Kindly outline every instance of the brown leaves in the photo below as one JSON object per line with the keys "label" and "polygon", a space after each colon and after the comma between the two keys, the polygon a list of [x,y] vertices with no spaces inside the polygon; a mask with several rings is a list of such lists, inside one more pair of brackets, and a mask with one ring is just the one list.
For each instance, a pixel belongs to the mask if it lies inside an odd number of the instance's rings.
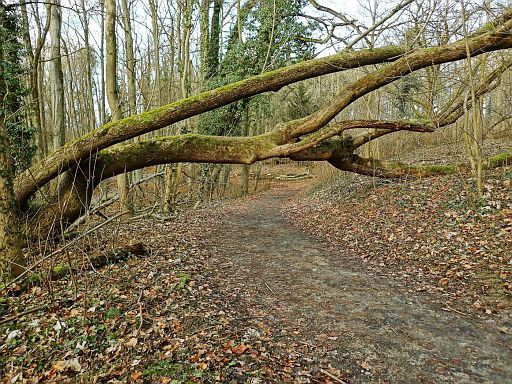
{"label": "brown leaves", "polygon": [[66,360],[62,360],[55,362],[52,366],[52,370],[56,372],[60,372],[65,370],[69,370],[75,372],[79,372],[83,369],[77,357],[72,359]]}
{"label": "brown leaves", "polygon": [[136,381],[136,382],[142,379],[142,372],[140,371],[135,371],[130,374],[130,378],[134,381]]}
{"label": "brown leaves", "polygon": [[125,344],[125,346],[130,347],[128,348],[133,348],[137,345],[138,341],[138,339],[134,337],[130,338]]}
{"label": "brown leaves", "polygon": [[472,181],[456,176],[439,177],[426,180],[416,180],[388,185],[381,185],[379,180],[372,181],[354,177],[351,185],[342,185],[345,181],[317,193],[313,196],[287,203],[286,215],[290,222],[316,236],[336,245],[368,262],[370,268],[398,277],[413,285],[416,291],[444,292],[451,302],[471,307],[476,298],[482,303],[478,310],[484,313],[494,313],[512,305],[511,259],[507,254],[512,247],[512,195],[508,186],[503,183],[503,170],[488,175],[486,200],[476,201],[471,191]]}
{"label": "brown leaves", "polygon": [[251,349],[251,347],[243,343],[236,345],[235,340],[232,339],[223,345],[225,351],[236,355],[240,355],[247,351]]}
{"label": "brown leaves", "polygon": [[250,349],[250,347],[243,344],[239,344],[239,345],[232,348],[231,347],[231,352],[237,355],[239,355],[243,354],[246,350]]}

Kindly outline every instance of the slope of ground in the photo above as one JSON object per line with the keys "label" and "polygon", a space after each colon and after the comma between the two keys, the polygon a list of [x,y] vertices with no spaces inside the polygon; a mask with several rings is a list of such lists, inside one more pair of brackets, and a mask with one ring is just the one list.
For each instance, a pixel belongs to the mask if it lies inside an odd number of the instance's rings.
{"label": "slope of ground", "polygon": [[436,293],[437,300],[447,308],[456,307],[462,314],[471,308],[490,315],[495,314],[508,318],[512,307],[512,168],[504,168],[487,174],[485,186],[486,191],[483,199],[476,199],[472,180],[465,175],[459,175],[391,183],[384,181],[358,178],[340,179],[337,183],[312,194],[306,194],[288,203],[286,210],[289,222],[305,231],[329,242],[367,263],[369,268],[378,272],[384,272],[409,284],[413,290]]}

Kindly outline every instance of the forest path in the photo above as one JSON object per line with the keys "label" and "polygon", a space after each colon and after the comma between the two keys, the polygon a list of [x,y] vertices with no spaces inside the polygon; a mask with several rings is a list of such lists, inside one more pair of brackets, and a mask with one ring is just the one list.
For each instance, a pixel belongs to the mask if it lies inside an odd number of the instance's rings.
{"label": "forest path", "polygon": [[321,353],[334,367],[351,373],[352,381],[360,383],[512,383],[512,337],[500,332],[496,324],[469,314],[460,314],[431,302],[428,295],[410,291],[399,281],[377,274],[361,261],[313,238],[291,225],[279,213],[281,205],[297,191],[292,188],[282,187],[267,193],[250,198],[225,210],[222,224],[202,240],[212,251],[212,268],[222,284],[239,287],[243,298],[240,304],[264,313],[282,325],[287,337],[294,337],[310,348],[312,353]]}

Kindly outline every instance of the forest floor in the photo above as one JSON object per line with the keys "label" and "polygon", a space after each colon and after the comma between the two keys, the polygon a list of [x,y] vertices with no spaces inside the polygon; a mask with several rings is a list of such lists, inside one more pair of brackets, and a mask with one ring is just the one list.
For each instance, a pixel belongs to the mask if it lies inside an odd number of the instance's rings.
{"label": "forest floor", "polygon": [[[5,383],[40,382],[185,383],[189,382],[258,383],[282,382],[323,383],[512,383],[512,251],[512,168],[487,174],[487,199],[474,201],[469,180],[461,175],[388,184],[369,179],[341,179],[329,188],[309,192],[314,181],[277,183],[269,191],[234,200],[216,207],[189,211],[172,220],[144,218],[102,228],[105,249],[113,241],[143,241],[151,255],[80,274],[69,280],[57,281],[8,298],[4,319],[30,309],[45,308],[0,325],[0,375]],[[87,258],[87,253],[75,248],[70,258]]]}

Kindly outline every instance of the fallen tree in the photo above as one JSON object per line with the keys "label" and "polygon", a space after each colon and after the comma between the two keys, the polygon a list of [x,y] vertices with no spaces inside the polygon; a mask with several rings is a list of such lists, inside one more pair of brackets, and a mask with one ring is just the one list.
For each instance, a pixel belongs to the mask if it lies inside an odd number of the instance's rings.
{"label": "fallen tree", "polygon": [[[405,47],[388,47],[346,52],[324,58],[306,61],[190,97],[144,113],[107,124],[69,143],[32,166],[16,178],[14,188],[20,215],[26,215],[29,211],[29,199],[44,185],[61,174],[65,174],[58,191],[31,217],[30,230],[41,235],[60,231],[83,214],[89,206],[94,189],[101,181],[125,172],[153,165],[178,162],[196,162],[249,164],[274,157],[287,157],[297,160],[319,160],[328,161],[341,170],[383,177],[423,176],[450,172],[454,167],[415,167],[404,164],[388,163],[360,157],[354,152],[365,143],[396,131],[431,132],[440,127],[453,123],[463,114],[464,97],[460,97],[441,111],[436,119],[422,122],[416,121],[349,120],[333,123],[334,119],[346,108],[361,97],[411,73],[430,66],[442,64],[512,47],[512,10],[508,9],[499,17],[472,35],[443,46],[410,50]],[[270,91],[276,91],[289,84],[327,74],[370,65],[383,64],[379,68],[345,86],[330,103],[307,117],[279,124],[266,134],[249,137],[231,137],[187,134],[142,141],[118,147],[113,145],[244,98]],[[510,60],[494,70],[482,83],[479,92],[488,92],[511,64]],[[374,129],[373,133],[353,137],[344,135],[346,131],[359,128]]]}

